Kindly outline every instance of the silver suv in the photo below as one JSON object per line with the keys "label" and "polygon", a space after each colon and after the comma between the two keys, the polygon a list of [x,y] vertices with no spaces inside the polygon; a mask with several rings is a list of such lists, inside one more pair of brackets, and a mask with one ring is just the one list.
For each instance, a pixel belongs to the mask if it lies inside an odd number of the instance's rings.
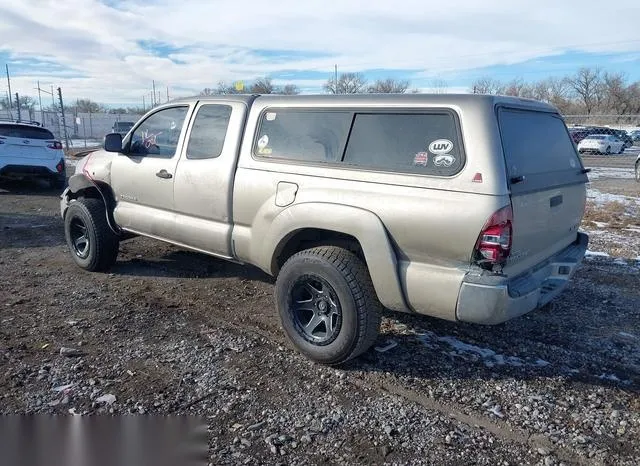
{"label": "silver suv", "polygon": [[119,241],[138,234],[235,262],[253,264],[276,277],[275,298],[283,329],[296,348],[313,360],[334,365],[364,353],[377,338],[381,308],[479,324],[497,324],[541,307],[562,292],[586,252],[588,236],[578,231],[585,208],[587,176],[565,124],[555,108],[539,102],[517,98],[475,95],[341,95],[337,96],[227,96],[179,100],[153,109],[125,136],[107,134],[103,148],[79,162],[60,203],[71,258],[81,267],[93,271],[108,269],[116,260]]}

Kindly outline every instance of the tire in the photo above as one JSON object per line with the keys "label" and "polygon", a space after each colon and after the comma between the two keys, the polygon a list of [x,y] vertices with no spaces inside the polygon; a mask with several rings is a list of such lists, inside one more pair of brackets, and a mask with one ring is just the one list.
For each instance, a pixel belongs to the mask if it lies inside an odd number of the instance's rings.
{"label": "tire", "polygon": [[605,151],[605,155],[610,155],[611,151],[611,147],[609,146],[608,146]]}
{"label": "tire", "polygon": [[625,146],[623,146],[625,145],[621,146],[620,151],[619,150],[618,154],[623,154],[625,150]]}
{"label": "tire", "polygon": [[89,271],[106,271],[115,263],[118,253],[119,245],[119,237],[113,233],[107,222],[105,206],[100,199],[88,198],[72,201],[68,208],[64,220],[65,238],[74,262],[80,267]]}
{"label": "tire", "polygon": [[340,247],[326,246],[301,251],[289,258],[282,268],[277,278],[275,290],[277,307],[283,330],[296,349],[313,361],[329,365],[337,365],[359,356],[371,347],[378,336],[382,307],[378,300],[366,264],[354,254]]}
{"label": "tire", "polygon": [[635,166],[635,178],[636,182],[640,182],[640,162],[637,162]]}

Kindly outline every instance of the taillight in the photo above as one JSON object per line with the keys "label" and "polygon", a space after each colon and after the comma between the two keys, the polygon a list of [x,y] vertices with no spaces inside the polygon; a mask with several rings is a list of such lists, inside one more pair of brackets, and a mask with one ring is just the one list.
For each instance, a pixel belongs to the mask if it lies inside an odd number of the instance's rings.
{"label": "taillight", "polygon": [[474,259],[475,263],[487,269],[492,269],[494,265],[504,265],[510,253],[512,242],[512,230],[513,212],[511,204],[495,212],[486,222],[477,240],[474,252]]}
{"label": "taillight", "polygon": [[57,150],[61,150],[63,147],[60,141],[47,141],[47,147],[51,149]]}
{"label": "taillight", "polygon": [[56,169],[58,173],[62,173],[65,167],[65,164],[64,159],[61,159],[56,166]]}

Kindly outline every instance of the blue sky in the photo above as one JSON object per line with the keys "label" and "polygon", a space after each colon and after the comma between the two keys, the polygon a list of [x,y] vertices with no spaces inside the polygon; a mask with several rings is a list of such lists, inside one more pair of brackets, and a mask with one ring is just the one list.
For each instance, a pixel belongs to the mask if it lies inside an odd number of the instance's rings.
{"label": "blue sky", "polygon": [[[25,0],[0,7],[0,64],[9,63],[13,91],[33,96],[36,80],[45,88],[61,86],[67,99],[88,98],[107,104],[141,105],[143,95],[148,102],[153,79],[165,100],[167,86],[171,97],[192,95],[207,87],[215,87],[219,81],[232,82],[239,79],[247,83],[266,75],[279,84],[294,83],[305,93],[322,92],[322,83],[332,76],[335,63],[340,71],[362,72],[369,81],[390,77],[410,81],[411,89],[467,92],[476,78],[491,77],[505,82],[514,79],[532,81],[575,73],[580,66],[599,67],[604,71],[624,73],[629,81],[640,81],[640,36],[638,32],[640,1],[617,0],[614,25],[593,28],[594,12],[601,8],[601,2],[585,0],[578,3],[553,0],[478,2],[474,0],[453,0],[436,6],[422,0],[398,2],[367,0],[344,0],[328,9],[326,1],[275,0],[265,5],[264,1],[246,0],[242,3],[225,0],[66,0],[62,3]],[[6,95],[6,84],[0,79],[0,92]]]}

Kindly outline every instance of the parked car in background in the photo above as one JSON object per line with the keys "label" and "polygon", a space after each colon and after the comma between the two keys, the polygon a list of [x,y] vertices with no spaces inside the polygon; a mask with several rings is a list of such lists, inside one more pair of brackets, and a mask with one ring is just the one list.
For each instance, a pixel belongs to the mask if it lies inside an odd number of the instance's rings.
{"label": "parked car in background", "polygon": [[585,153],[610,154],[614,153],[619,154],[623,153],[625,148],[625,143],[615,136],[608,134],[590,134],[590,135],[581,140],[577,147],[580,154]]}
{"label": "parked car in background", "polygon": [[607,127],[603,127],[591,126],[586,129],[589,135],[599,134],[600,135],[610,135],[615,137],[620,140],[624,142],[624,149],[628,148],[633,146],[633,140],[626,131]]}
{"label": "parked car in background", "polygon": [[129,121],[118,121],[113,124],[112,128],[112,132],[114,133],[118,133],[125,136],[134,125],[136,123]]}
{"label": "parked car in background", "polygon": [[629,134],[633,141],[635,145],[635,143],[639,143],[640,141],[640,130],[634,130]]}
{"label": "parked car in background", "polygon": [[586,130],[582,128],[570,128],[569,131],[571,137],[574,143],[577,144],[583,139],[587,136],[589,135],[589,131]]}
{"label": "parked car in background", "polygon": [[52,188],[63,189],[66,184],[66,179],[64,154],[61,142],[56,139],[52,132],[41,126],[39,122],[14,120],[0,120],[0,178],[11,179],[42,178],[48,180]]}

